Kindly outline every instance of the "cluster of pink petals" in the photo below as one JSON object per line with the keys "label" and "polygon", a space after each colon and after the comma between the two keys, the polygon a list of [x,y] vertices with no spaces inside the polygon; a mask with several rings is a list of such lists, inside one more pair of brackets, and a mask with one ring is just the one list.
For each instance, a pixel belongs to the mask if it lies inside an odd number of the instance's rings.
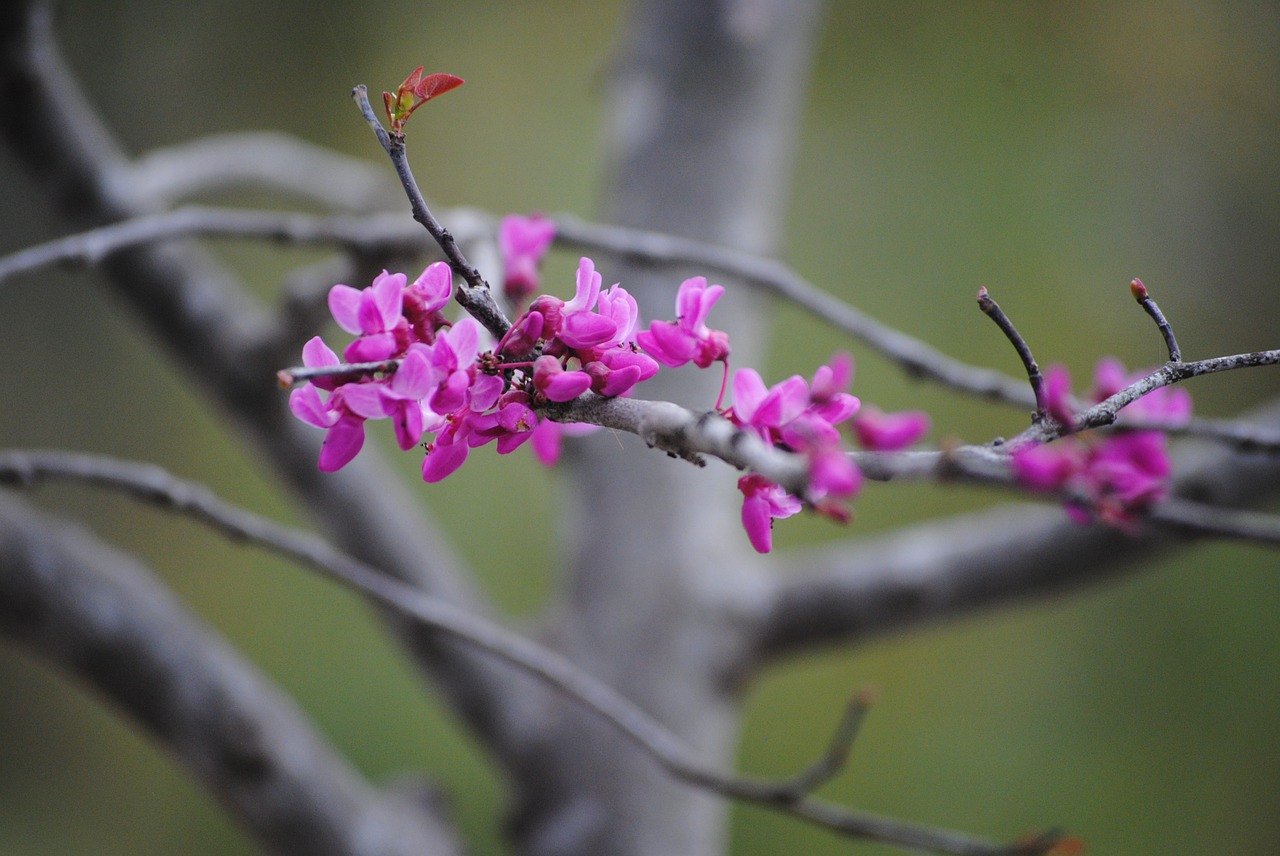
{"label": "cluster of pink petals", "polygon": [[[804,454],[809,459],[809,500],[818,511],[842,519],[848,518],[844,503],[858,492],[863,477],[853,461],[841,448],[837,425],[850,419],[860,408],[860,400],[847,392],[852,376],[852,359],[846,354],[835,355],[830,364],[819,367],[811,384],[798,374],[768,388],[754,369],[737,370],[732,380],[733,406],[725,415],[732,423],[751,431],[772,445]],[[772,544],[772,521],[795,514],[801,507],[800,500],[756,473],[740,478],[738,486],[744,497],[742,521],[753,547],[762,554],[770,551]]]}
{"label": "cluster of pink petals", "polygon": [[[537,416],[536,407],[551,402],[568,402],[589,391],[605,397],[624,396],[665,366],[724,364],[727,377],[730,348],[728,334],[707,327],[708,314],[725,289],[698,276],[682,282],[676,298],[676,322],[654,321],[641,330],[636,300],[617,283],[606,290],[592,260],[579,260],[573,297],[567,301],[545,293],[535,298],[498,343],[486,348],[483,329],[469,317],[451,325],[441,314],[452,292],[451,269],[443,262],[431,265],[411,284],[403,274],[382,273],[364,290],[337,284],[329,294],[329,307],[339,326],[355,337],[339,356],[317,336],[303,347],[305,366],[339,370],[316,378],[290,394],[290,408],[300,420],[325,430],[318,468],[327,472],[341,469],[361,451],[367,420],[390,419],[400,447],[427,446],[421,474],[426,482],[437,482],[459,469],[472,449],[491,443],[504,455],[528,442],[539,460],[550,466],[559,458],[562,437],[594,430],[594,426],[560,424]],[[834,518],[847,519],[847,502],[860,488],[862,475],[841,445],[837,427],[857,415],[861,402],[850,393],[852,359],[842,353],[817,370],[811,382],[797,375],[768,388],[753,369],[739,370],[733,378],[733,403],[725,417],[772,445],[807,456],[809,485],[804,501],[759,474],[749,474],[738,481],[743,496],[742,521],[752,544],[760,553],[771,550],[773,520],[797,513],[805,503]],[[537,289],[540,263],[555,234],[551,221],[536,216],[504,218],[500,233],[508,295],[519,306]],[[883,414],[869,409],[853,426],[861,443],[868,448],[900,448],[918,439],[929,426],[923,414]],[[373,364],[376,368],[347,368],[351,363]]]}
{"label": "cluster of pink petals", "polygon": [[568,402],[589,390],[606,397],[627,395],[639,383],[655,375],[659,369],[659,363],[636,347],[635,333],[638,320],[638,310],[635,299],[618,284],[602,291],[602,278],[591,259],[583,257],[578,264],[574,297],[567,301],[545,294],[536,298],[499,344],[498,352],[506,358],[521,358],[533,355],[540,345],[541,352],[532,362],[533,386],[537,393],[554,402]]}
{"label": "cluster of pink petals", "polygon": [[329,305],[337,323],[356,337],[339,356],[316,336],[303,349],[306,367],[335,367],[348,363],[390,363],[386,372],[361,372],[319,377],[290,394],[290,407],[297,418],[326,431],[319,460],[321,471],[336,471],[351,461],[363,446],[366,420],[390,418],[400,445],[406,450],[426,439],[427,453],[421,474],[428,483],[442,480],[463,465],[471,449],[493,442],[500,454],[507,454],[531,439],[535,455],[549,466],[558,459],[562,436],[589,430],[588,426],[565,426],[538,418],[533,408],[537,403],[570,401],[590,389],[603,396],[623,395],[658,371],[658,363],[640,351],[633,340],[639,314],[634,299],[618,285],[604,291],[592,261],[584,258],[578,268],[576,294],[568,302],[545,294],[516,323],[491,354],[482,355],[482,329],[468,317],[451,326],[441,313],[451,294],[452,278],[447,263],[435,263],[411,284],[403,274],[382,273],[364,290],[338,284],[330,292]]}
{"label": "cluster of pink petals", "polygon": [[321,471],[334,472],[349,463],[363,447],[365,420],[391,418],[401,447],[407,449],[415,445],[434,417],[420,402],[449,377],[441,374],[441,358],[450,347],[441,331],[450,326],[440,312],[452,292],[452,276],[447,264],[435,263],[410,284],[404,274],[381,273],[365,290],[337,284],[329,293],[329,308],[340,327],[357,336],[344,351],[342,360],[317,335],[302,348],[306,367],[332,367],[347,362],[401,361],[397,371],[378,380],[364,374],[353,379],[341,376],[320,377],[296,390],[290,396],[290,409],[300,420],[326,430],[318,464]]}
{"label": "cluster of pink petals", "polygon": [[504,267],[503,292],[513,305],[522,306],[540,287],[539,273],[541,262],[555,237],[556,227],[550,219],[538,214],[529,216],[508,215],[502,219],[498,235],[499,245]]}
{"label": "cluster of pink petals", "polygon": [[648,329],[637,334],[636,341],[654,359],[665,366],[676,367],[692,362],[700,368],[708,368],[713,362],[726,360],[730,352],[729,338],[725,332],[708,328],[705,322],[712,307],[724,292],[724,287],[715,284],[708,285],[706,278],[698,276],[685,280],[678,289],[676,305],[677,322],[652,321]]}
{"label": "cluster of pink petals", "polygon": [[[1095,520],[1121,528],[1130,528],[1142,510],[1167,496],[1170,467],[1164,432],[1153,430],[1130,430],[1102,436],[1072,435],[1047,445],[1027,444],[1012,452],[1013,474],[1023,486],[1040,492],[1066,492],[1065,508],[1073,519],[1085,523]],[[1157,421],[1172,428],[1186,423],[1191,413],[1191,399],[1185,390],[1162,386],[1122,410],[1116,424],[1122,427],[1126,417]],[[1065,368],[1054,366],[1045,373],[1045,409],[1059,422],[1070,426],[1076,418],[1070,403],[1070,378]],[[1100,402],[1143,375],[1128,375],[1120,362],[1108,357],[1098,364],[1090,400]]]}
{"label": "cluster of pink petals", "polygon": [[886,413],[873,406],[868,405],[860,410],[851,422],[853,435],[860,446],[871,451],[896,451],[907,448],[920,440],[930,430],[930,418],[922,411],[905,411],[893,413]]}

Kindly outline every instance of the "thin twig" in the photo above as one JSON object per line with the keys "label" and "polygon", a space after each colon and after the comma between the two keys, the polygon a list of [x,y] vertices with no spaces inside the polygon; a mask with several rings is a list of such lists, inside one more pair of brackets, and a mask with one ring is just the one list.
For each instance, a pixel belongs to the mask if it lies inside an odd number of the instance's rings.
{"label": "thin twig", "polygon": [[16,275],[55,265],[95,266],[116,252],[169,239],[194,236],[268,239],[303,245],[335,246],[370,254],[423,250],[419,231],[408,229],[402,216],[386,214],[359,217],[349,216],[319,217],[298,213],[187,206],[171,211],[138,217],[49,241],[0,258],[0,282]]}
{"label": "thin twig", "polygon": [[381,124],[369,103],[366,87],[358,84],[353,90],[352,96],[366,121],[390,158],[410,203],[414,219],[423,225],[440,247],[455,273],[465,281],[466,286],[458,289],[456,295],[458,302],[498,340],[510,329],[510,322],[495,301],[488,283],[466,258],[453,235],[438,222],[430,210],[413,175],[407,159],[403,137],[389,134]]}
{"label": "thin twig", "polygon": [[1155,302],[1150,296],[1147,288],[1140,279],[1135,278],[1131,282],[1130,287],[1132,295],[1139,304],[1156,323],[1164,339],[1168,352],[1169,361],[1176,363],[1181,361],[1181,353],[1171,326]]}
{"label": "thin twig", "polygon": [[[463,609],[393,579],[339,551],[314,535],[284,526],[222,500],[204,485],[176,478],[160,467],[95,455],[42,451],[0,452],[0,480],[27,488],[54,479],[77,481],[125,493],[168,510],[196,519],[233,539],[245,541],[293,559],[397,612],[485,651],[522,670],[594,711],[647,753],[676,778],[730,798],[765,806],[841,833],[897,846],[968,856],[1045,853],[1054,841],[1005,847],[962,834],[855,811],[796,794],[795,781],[778,783],[737,775],[699,764],[677,735],[612,688],[554,652]],[[853,728],[846,722],[833,741],[834,746],[851,743]]]}
{"label": "thin twig", "polygon": [[875,691],[864,689],[852,695],[825,753],[811,767],[784,785],[793,792],[797,799],[814,791],[846,768],[853,744],[874,699]]}
{"label": "thin twig", "polygon": [[[1022,384],[1003,374],[955,361],[929,344],[882,324],[808,282],[781,262],[739,251],[655,232],[583,221],[558,214],[556,245],[608,252],[619,257],[650,264],[695,265],[710,273],[729,274],[745,284],[783,297],[828,324],[875,349],[898,364],[911,375],[930,379],[947,387],[989,399],[1022,406],[1033,404]],[[61,238],[0,258],[0,282],[16,274],[59,264],[91,265],[120,250],[178,237],[228,237],[276,240],[299,244],[330,245],[368,254],[419,252],[422,246],[399,215],[320,217],[305,214],[196,206],[186,206],[172,211],[147,215]],[[468,208],[450,210],[454,241],[466,241],[493,230],[496,217]]]}
{"label": "thin twig", "polygon": [[280,370],[277,374],[277,380],[281,388],[288,388],[297,383],[324,377],[331,377],[339,381],[356,380],[365,376],[394,373],[401,364],[401,359],[390,359],[383,361],[341,364],[332,366],[296,366]]}
{"label": "thin twig", "polygon": [[1074,429],[1078,431],[1114,424],[1120,410],[1156,389],[1194,377],[1225,371],[1274,365],[1280,362],[1280,349],[1224,356],[1189,362],[1170,362],[1115,393],[1106,399],[1082,412]]}
{"label": "thin twig", "polygon": [[931,380],[949,388],[994,401],[1025,407],[1035,404],[1023,383],[1000,372],[969,365],[948,356],[927,343],[877,321],[851,305],[817,288],[781,261],[673,235],[619,226],[587,222],[561,213],[554,218],[557,228],[555,245],[583,250],[601,250],[630,261],[693,266],[709,274],[718,272],[788,300],[821,321],[863,343],[895,362],[909,375]]}
{"label": "thin twig", "polygon": [[1046,411],[1044,399],[1043,378],[1028,344],[1004,312],[989,294],[984,285],[978,290],[977,301],[980,309],[995,322],[1014,347],[1024,367],[1034,396],[1038,416],[1043,416]]}

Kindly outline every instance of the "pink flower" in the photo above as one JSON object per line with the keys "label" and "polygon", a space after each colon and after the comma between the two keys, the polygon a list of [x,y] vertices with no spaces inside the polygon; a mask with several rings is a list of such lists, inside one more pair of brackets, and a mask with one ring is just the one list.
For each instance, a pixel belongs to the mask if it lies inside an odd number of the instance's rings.
{"label": "pink flower", "polygon": [[602,279],[589,258],[584,257],[580,260],[576,281],[575,297],[563,305],[560,327],[554,334],[571,349],[587,349],[606,344],[616,339],[618,334],[618,322],[613,318],[593,312],[600,295]]}
{"label": "pink flower", "polygon": [[[1018,482],[1035,491],[1068,493],[1065,502],[1068,513],[1080,523],[1095,520],[1122,528],[1130,528],[1139,512],[1167,496],[1170,467],[1164,433],[1152,430],[1130,430],[1101,435],[1093,432],[1068,436],[1048,445],[1028,444],[1012,451],[1012,469]],[[1125,418],[1151,420],[1171,426],[1185,425],[1191,414],[1191,399],[1185,390],[1162,386],[1130,404],[1118,416],[1116,425],[1123,425]],[[1097,364],[1090,400],[1100,402],[1142,377],[1145,373],[1129,374],[1115,358],[1104,358]],[[1046,374],[1045,409],[1057,420],[1069,426],[1076,420],[1069,406],[1070,382],[1065,369],[1052,366]]]}
{"label": "pink flower", "polygon": [[760,553],[769,553],[772,545],[772,520],[791,516],[799,512],[802,507],[800,500],[789,494],[780,486],[757,474],[752,473],[739,479],[738,487],[744,496],[741,518],[743,526],[753,547]]}
{"label": "pink flower", "polygon": [[1013,450],[1011,461],[1015,477],[1022,485],[1036,491],[1051,492],[1062,489],[1084,466],[1083,450],[1077,443],[1063,441],[1050,444],[1029,443]]}
{"label": "pink flower", "polygon": [[[737,371],[732,380],[733,406],[727,414],[730,421],[757,434],[767,442],[801,453],[808,457],[808,499],[821,514],[847,520],[846,502],[861,488],[862,475],[849,455],[840,448],[837,426],[858,411],[861,402],[846,391],[852,377],[852,359],[840,353],[830,363],[817,369],[812,386],[797,374],[769,388],[752,368]],[[739,481],[739,488],[744,493],[743,522],[754,547],[763,553],[769,550],[769,528],[773,519],[789,515],[800,509],[800,500],[756,473]]]}
{"label": "pink flower", "polygon": [[541,262],[555,237],[556,229],[554,222],[539,214],[534,214],[528,217],[509,215],[502,219],[499,230],[499,243],[504,265],[504,293],[513,304],[519,306],[539,288],[539,270]]}
{"label": "pink flower", "polygon": [[[1153,390],[1127,406],[1118,415],[1116,424],[1122,424],[1125,417],[1161,422],[1170,427],[1184,426],[1189,420],[1193,409],[1190,394],[1183,387],[1165,386]],[[1095,370],[1094,388],[1090,391],[1092,400],[1100,402],[1145,376],[1146,372],[1128,373],[1119,361],[1114,358],[1107,357],[1099,361]]]}
{"label": "pink flower", "polygon": [[428,405],[435,413],[444,414],[460,409],[465,402],[465,395],[472,381],[472,371],[477,356],[480,332],[479,323],[468,317],[461,320],[438,338],[434,345],[429,348],[429,363],[432,371],[433,389],[428,400]]}
{"label": "pink flower", "polygon": [[810,397],[808,385],[802,377],[795,375],[771,387],[766,387],[758,372],[749,368],[736,371],[732,381],[733,398],[732,419],[739,424],[752,429],[764,439],[772,443],[781,442],[780,434],[782,427],[800,415],[808,404]]}
{"label": "pink flower", "polygon": [[852,423],[853,432],[862,448],[874,451],[895,451],[906,448],[921,439],[929,430],[930,420],[927,414],[921,411],[907,411],[887,414],[874,407],[867,406],[860,411]]}
{"label": "pink flower", "polygon": [[427,267],[419,277],[403,291],[403,313],[417,341],[432,345],[438,331],[450,325],[441,313],[452,293],[452,270],[446,262],[435,262]]}
{"label": "pink flower", "polygon": [[[337,385],[335,377],[317,378],[317,383],[308,383],[290,393],[289,407],[295,417],[308,424],[326,430],[317,466],[322,472],[333,472],[339,470],[353,459],[362,447],[364,439],[364,418],[345,404],[343,391],[348,387],[356,387],[360,384]],[[341,364],[337,356],[318,336],[308,341],[303,349],[304,364],[310,367],[335,366]],[[319,396],[320,388],[330,391],[327,401]]]}
{"label": "pink flower", "polygon": [[708,368],[712,362],[726,360],[730,352],[728,336],[724,332],[708,328],[705,321],[713,305],[725,291],[721,285],[708,285],[705,277],[694,277],[684,281],[679,288],[676,301],[677,323],[653,321],[647,330],[639,332],[636,336],[637,343],[658,362],[673,367],[684,365],[692,361],[701,368]]}
{"label": "pink flower", "polygon": [[1069,428],[1075,424],[1075,410],[1071,402],[1071,380],[1069,372],[1064,365],[1055,364],[1047,368],[1044,374],[1043,391],[1043,407],[1050,416],[1063,426]]}
{"label": "pink flower", "polygon": [[534,387],[551,401],[560,402],[572,401],[591,387],[592,381],[591,375],[581,371],[566,371],[556,357],[545,355],[535,360],[533,368],[533,379]]}
{"label": "pink flower", "polygon": [[402,316],[403,292],[407,279],[404,274],[390,274],[384,270],[367,289],[358,290],[346,285],[335,285],[330,291],[328,301],[331,312],[341,328],[358,336],[344,351],[344,358],[351,362],[379,361],[388,359],[408,345],[408,323]]}

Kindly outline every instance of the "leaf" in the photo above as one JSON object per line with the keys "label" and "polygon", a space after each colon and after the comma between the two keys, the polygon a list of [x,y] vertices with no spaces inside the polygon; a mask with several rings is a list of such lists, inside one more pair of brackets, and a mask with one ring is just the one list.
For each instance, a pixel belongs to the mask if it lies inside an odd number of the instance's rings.
{"label": "leaf", "polygon": [[422,78],[413,89],[414,94],[424,102],[456,88],[464,83],[463,79],[448,73],[433,73]]}

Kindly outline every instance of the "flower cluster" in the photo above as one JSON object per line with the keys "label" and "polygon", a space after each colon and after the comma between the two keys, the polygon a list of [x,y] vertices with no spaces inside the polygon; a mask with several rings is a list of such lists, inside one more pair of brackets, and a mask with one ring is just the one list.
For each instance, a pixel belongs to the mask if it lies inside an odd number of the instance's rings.
{"label": "flower cluster", "polygon": [[[870,450],[889,451],[904,448],[920,439],[930,427],[927,415],[917,412],[885,414],[869,406],[863,419],[860,400],[849,393],[854,365],[849,354],[840,353],[816,371],[811,383],[796,374],[769,388],[752,368],[737,370],[732,381],[733,406],[724,414],[735,424],[756,434],[768,443],[806,455],[809,466],[809,499],[815,511],[840,520],[848,519],[846,503],[861,487],[862,476],[852,459],[841,447],[837,426],[849,420],[859,444]],[[773,520],[791,516],[803,508],[801,500],[757,473],[742,477],[737,485],[744,496],[742,522],[754,547],[761,553],[771,550]]]}
{"label": "flower cluster", "polygon": [[[1012,451],[1013,471],[1020,484],[1033,490],[1066,493],[1065,507],[1071,518],[1083,524],[1094,520],[1122,528],[1131,528],[1138,513],[1167,495],[1170,465],[1164,432],[1156,430],[1121,430],[1107,435],[1076,434],[1047,445],[1029,443]],[[1185,390],[1162,386],[1134,402],[1118,414],[1116,426],[1123,429],[1127,420],[1151,420],[1169,428],[1185,424],[1191,416],[1191,398]],[[1051,417],[1067,427],[1076,420],[1071,400],[1071,378],[1064,367],[1053,366],[1045,372],[1044,408]],[[1099,403],[1143,375],[1128,375],[1120,362],[1108,357],[1099,362],[1089,400]]]}
{"label": "flower cluster", "polygon": [[[405,275],[383,272],[364,290],[336,284],[329,293],[329,307],[340,328],[355,336],[340,357],[317,336],[303,347],[305,366],[324,370],[290,396],[291,411],[302,421],[325,430],[318,468],[327,472],[341,469],[361,451],[367,420],[390,419],[401,448],[425,444],[424,481],[437,482],[459,469],[472,449],[491,443],[504,455],[529,441],[536,456],[548,466],[557,460],[562,436],[589,431],[595,426],[564,425],[538,417],[538,406],[551,402],[568,402],[589,391],[604,397],[625,396],[664,367],[722,365],[728,382],[729,335],[707,326],[707,317],[725,289],[698,276],[682,282],[676,295],[676,321],[655,320],[642,330],[636,300],[617,283],[606,290],[592,260],[580,259],[573,297],[567,301],[546,293],[536,297],[496,344],[470,317],[452,324],[441,314],[453,290],[449,265],[435,262],[410,284]],[[720,413],[768,443],[807,457],[809,486],[803,501],[757,473],[740,478],[744,526],[755,549],[770,550],[772,520],[796,513],[806,502],[825,515],[847,520],[846,501],[856,493],[863,477],[841,444],[837,426],[849,421],[865,448],[897,449],[916,441],[929,426],[923,414],[882,414],[870,407],[856,420],[861,402],[848,392],[853,372],[851,357],[839,354],[808,381],[797,375],[768,388],[755,370],[742,368],[733,377],[733,405]],[[537,289],[540,262],[554,236],[554,225],[542,218],[508,217],[500,229],[508,296],[519,306]]]}

